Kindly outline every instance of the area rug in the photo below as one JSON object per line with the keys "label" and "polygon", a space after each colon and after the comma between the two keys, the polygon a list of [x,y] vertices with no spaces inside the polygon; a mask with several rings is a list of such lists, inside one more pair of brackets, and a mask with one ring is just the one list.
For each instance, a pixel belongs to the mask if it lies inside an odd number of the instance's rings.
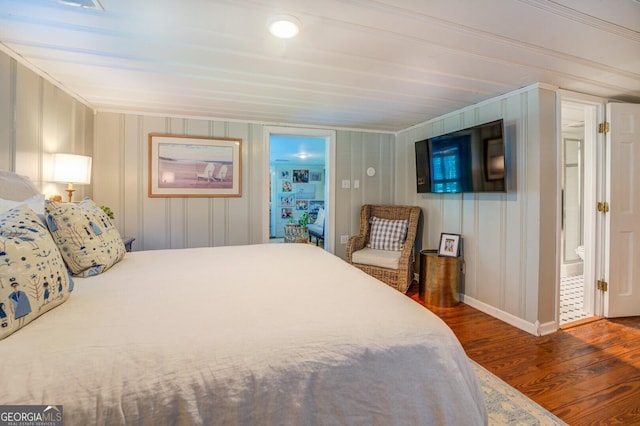
{"label": "area rug", "polygon": [[483,391],[489,419],[489,425],[516,425],[529,426],[538,425],[542,426],[567,425],[567,424],[511,386],[475,362],[470,360],[475,373],[478,378]]}

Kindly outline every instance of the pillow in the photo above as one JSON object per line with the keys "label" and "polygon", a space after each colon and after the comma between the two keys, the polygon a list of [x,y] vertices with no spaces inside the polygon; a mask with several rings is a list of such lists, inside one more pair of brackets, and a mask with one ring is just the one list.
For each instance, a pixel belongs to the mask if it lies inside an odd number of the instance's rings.
{"label": "pillow", "polygon": [[315,219],[314,224],[317,224],[323,226],[324,224],[325,216],[325,212],[323,208],[319,208],[317,214],[316,221]]}
{"label": "pillow", "polygon": [[31,181],[28,177],[19,175],[13,172],[2,170],[0,170],[0,198],[11,200],[25,200],[35,195],[40,193],[40,192]]}
{"label": "pillow", "polygon": [[392,220],[372,217],[371,224],[371,228],[369,242],[367,243],[367,247],[379,250],[389,250],[398,251],[402,250],[403,244],[406,238],[409,220]]}
{"label": "pillow", "polygon": [[69,275],[59,251],[47,229],[38,217],[28,206],[24,204],[0,214],[0,340],[20,329],[36,318],[67,300],[73,288],[73,281]]}
{"label": "pillow", "polygon": [[0,212],[4,212],[12,209],[22,204],[27,204],[36,214],[43,215],[44,213],[44,203],[45,201],[44,194],[36,194],[22,201],[9,200],[0,198]]}
{"label": "pillow", "polygon": [[85,277],[96,275],[105,271],[122,259],[125,254],[125,247],[118,231],[109,218],[92,200],[86,199],[77,204],[51,201],[45,203],[46,221],[50,231],[68,267],[74,275]]}

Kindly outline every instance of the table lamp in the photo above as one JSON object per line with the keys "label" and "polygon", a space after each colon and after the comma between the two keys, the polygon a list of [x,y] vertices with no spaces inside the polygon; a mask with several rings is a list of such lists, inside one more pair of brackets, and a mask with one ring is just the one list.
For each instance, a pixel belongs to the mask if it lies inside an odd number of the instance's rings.
{"label": "table lamp", "polygon": [[64,190],[68,193],[68,202],[72,202],[73,193],[75,190],[72,184],[81,184],[83,185],[90,184],[92,158],[88,156],[71,154],[53,153],[53,181],[59,183],[66,183],[68,187]]}

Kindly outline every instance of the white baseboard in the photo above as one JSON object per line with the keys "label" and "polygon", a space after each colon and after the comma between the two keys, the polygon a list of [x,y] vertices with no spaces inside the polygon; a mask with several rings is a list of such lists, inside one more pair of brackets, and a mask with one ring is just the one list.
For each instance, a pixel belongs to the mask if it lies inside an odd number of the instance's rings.
{"label": "white baseboard", "polygon": [[552,321],[550,322],[544,323],[539,325],[539,335],[542,336],[554,333],[559,330],[559,325],[556,321]]}
{"label": "white baseboard", "polygon": [[550,322],[542,324],[537,321],[533,323],[527,321],[473,298],[467,295],[461,294],[459,299],[470,306],[496,318],[513,326],[536,336],[540,336],[553,333],[558,330],[558,324],[555,322]]}

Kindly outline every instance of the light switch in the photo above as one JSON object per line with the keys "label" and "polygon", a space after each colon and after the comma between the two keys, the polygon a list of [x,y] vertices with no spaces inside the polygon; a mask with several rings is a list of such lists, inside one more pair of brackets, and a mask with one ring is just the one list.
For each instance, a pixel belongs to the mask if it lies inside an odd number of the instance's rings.
{"label": "light switch", "polygon": [[342,180],[342,188],[345,189],[349,189],[350,187],[350,180],[346,179],[347,180]]}
{"label": "light switch", "polygon": [[355,180],[354,181],[354,189],[358,189],[359,187],[359,180],[357,179]]}

